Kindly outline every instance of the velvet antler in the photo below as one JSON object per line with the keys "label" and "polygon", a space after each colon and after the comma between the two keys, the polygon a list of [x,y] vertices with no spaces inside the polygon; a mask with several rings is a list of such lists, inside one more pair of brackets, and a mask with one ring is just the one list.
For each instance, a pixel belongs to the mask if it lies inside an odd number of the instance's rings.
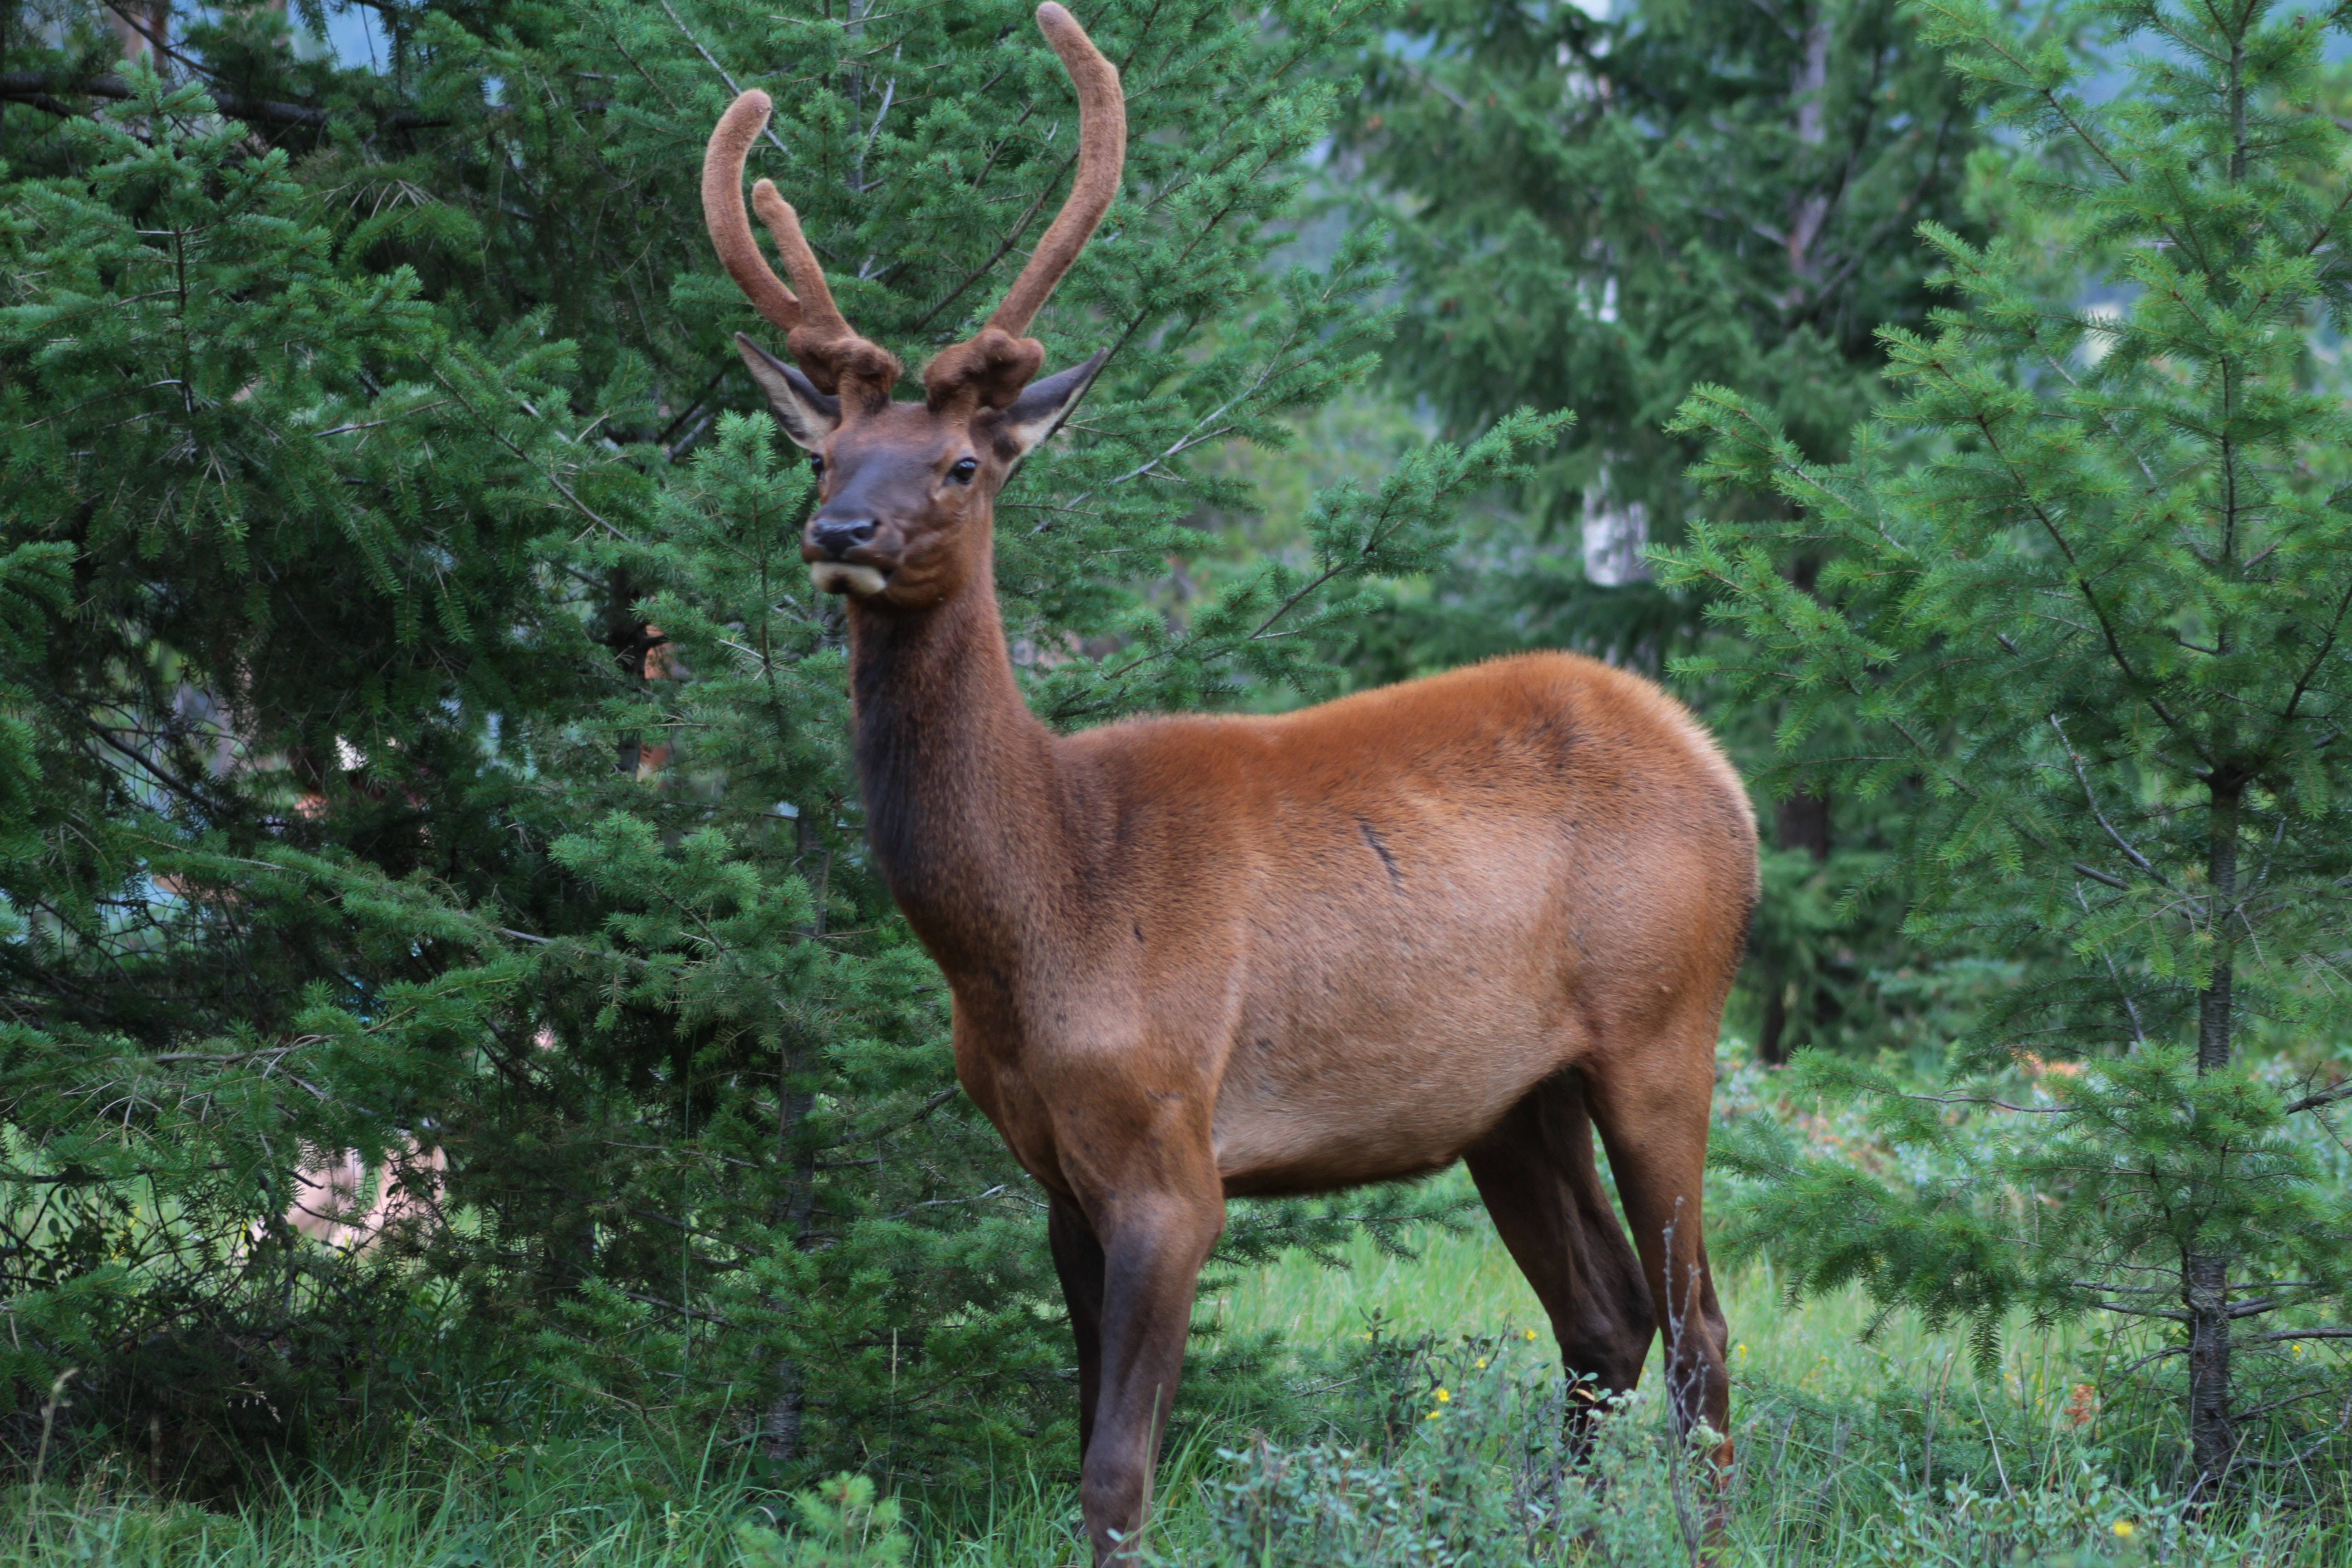
{"label": "velvet antler", "polygon": [[940,352],[921,373],[930,404],[937,407],[968,395],[993,408],[1009,406],[1043,364],[1044,345],[1022,334],[1087,244],[1118,192],[1127,136],[1120,76],[1066,9],[1048,0],[1036,12],[1039,26],[1073,81],[1080,109],[1078,166],[1068,197],[1003,300],[976,337]]}
{"label": "velvet antler", "polygon": [[745,212],[740,185],[751,146],[771,117],[772,102],[767,93],[753,89],[740,95],[722,115],[708,143],[702,174],[701,195],[706,224],[723,266],[761,316],[786,334],[786,346],[819,389],[832,395],[851,388],[850,405],[886,399],[904,370],[898,358],[851,330],[834,301],[819,264],[791,206],[764,178],[754,186],[751,200],[773,240],[798,294],[778,279],[761,253]]}

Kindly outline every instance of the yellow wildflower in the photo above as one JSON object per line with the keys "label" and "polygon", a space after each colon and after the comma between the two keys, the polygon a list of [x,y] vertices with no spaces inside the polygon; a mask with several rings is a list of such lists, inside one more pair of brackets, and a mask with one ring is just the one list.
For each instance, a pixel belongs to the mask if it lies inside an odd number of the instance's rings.
{"label": "yellow wildflower", "polygon": [[2118,1537],[2127,1539],[2135,1534],[2137,1528],[2133,1521],[2126,1520],[2118,1520],[2112,1526],[2113,1532]]}
{"label": "yellow wildflower", "polygon": [[1433,1421],[1439,1419],[1442,1414],[1441,1410],[1433,1409],[1424,1415],[1423,1421]]}
{"label": "yellow wildflower", "polygon": [[1528,1328],[1524,1332],[1524,1338],[1528,1341],[1531,1342],[1537,1339],[1538,1333],[1534,1328]]}
{"label": "yellow wildflower", "polygon": [[1485,1370],[1488,1365],[1488,1360],[1484,1357],[1476,1358],[1475,1365],[1477,1370]]}
{"label": "yellow wildflower", "polygon": [[1440,1386],[1435,1390],[1434,1398],[1441,1405],[1449,1403],[1451,1399],[1450,1392],[1444,1386]]}

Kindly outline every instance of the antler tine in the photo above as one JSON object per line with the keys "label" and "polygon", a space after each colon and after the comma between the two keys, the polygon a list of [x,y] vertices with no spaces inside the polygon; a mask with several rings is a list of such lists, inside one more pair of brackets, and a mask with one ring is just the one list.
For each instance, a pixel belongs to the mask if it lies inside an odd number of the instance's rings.
{"label": "antler tine", "polygon": [[772,181],[761,179],[753,187],[751,203],[769,231],[793,282],[799,291],[803,330],[811,339],[839,340],[856,337],[838,310],[818,262],[800,226],[795,209],[780,195]]}
{"label": "antler tine", "polygon": [[768,94],[753,89],[740,95],[721,116],[708,142],[702,172],[701,195],[706,225],[723,266],[763,319],[788,334],[803,322],[802,302],[778,279],[760,251],[743,205],[741,180],[751,143],[765,126],[772,108]]}
{"label": "antler tine", "polygon": [[1127,128],[1118,70],[1102,55],[1069,12],[1051,0],[1037,9],[1038,25],[1071,78],[1080,103],[1080,146],[1077,170],[1069,196],[987,325],[1019,338],[1083,249],[1118,193],[1123,166]]}
{"label": "antler tine", "polygon": [[721,117],[707,148],[701,187],[706,222],[723,264],[761,316],[786,333],[786,346],[818,389],[828,394],[855,389],[858,407],[885,401],[903,370],[896,356],[852,331],[839,310],[794,210],[764,178],[754,186],[751,202],[770,231],[799,295],[782,286],[761,255],[744,211],[740,182],[751,144],[767,122],[772,106],[767,94],[753,89],[740,95]]}

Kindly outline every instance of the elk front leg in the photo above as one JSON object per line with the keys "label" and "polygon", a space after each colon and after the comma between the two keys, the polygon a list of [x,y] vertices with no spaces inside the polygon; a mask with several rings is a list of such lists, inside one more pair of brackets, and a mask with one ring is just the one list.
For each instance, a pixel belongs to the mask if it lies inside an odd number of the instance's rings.
{"label": "elk front leg", "polygon": [[1048,1229],[1051,1251],[1070,1316],[1078,1361],[1080,1457],[1082,1464],[1090,1444],[1101,1382],[1101,1327],[1105,1289],[1106,1260],[1103,1248],[1082,1211],[1072,1200],[1056,1195],[1050,1200]]}
{"label": "elk front leg", "polygon": [[1082,1463],[1081,1499],[1097,1565],[1133,1562],[1132,1546],[1148,1511],[1160,1442],[1175,1398],[1199,1272],[1223,1226],[1223,1191],[1212,1182],[1204,1190],[1123,1194],[1088,1206],[1103,1259],[1099,1375]]}

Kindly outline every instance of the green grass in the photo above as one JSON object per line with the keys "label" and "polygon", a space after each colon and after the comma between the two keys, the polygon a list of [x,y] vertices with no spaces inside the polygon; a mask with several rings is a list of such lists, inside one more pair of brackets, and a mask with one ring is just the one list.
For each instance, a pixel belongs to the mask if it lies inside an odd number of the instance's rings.
{"label": "green grass", "polygon": [[[2318,1488],[2277,1487],[2243,1514],[2203,1531],[2187,1528],[2179,1508],[2157,1492],[2107,1482],[2101,1425],[2083,1422],[2075,1390],[2093,1348],[2083,1327],[2011,1324],[1994,1367],[1979,1368],[1962,1331],[1933,1332],[1907,1315],[1874,1323],[1871,1306],[1853,1290],[1790,1306],[1767,1264],[1728,1274],[1720,1284],[1733,1342],[1735,1438],[1741,1448],[1734,1491],[1733,1562],[1747,1563],[2166,1562],[2330,1565],[2352,1561],[2343,1527],[2352,1498]],[[1431,1341],[1433,1352],[1407,1374],[1467,1380],[1468,1350],[1449,1358],[1448,1344],[1523,1346],[1529,1327],[1541,1334],[1519,1366],[1520,1386],[1552,1384],[1551,1339],[1533,1294],[1481,1215],[1459,1235],[1433,1231],[1415,1238],[1416,1258],[1393,1258],[1359,1237],[1342,1271],[1295,1253],[1203,1297],[1198,1317],[1241,1336],[1275,1330],[1295,1343],[1343,1352],[1374,1330],[1395,1343]],[[986,1518],[958,1518],[933,1548],[953,1568],[987,1568],[1077,1561],[1075,1500],[1064,1489],[1017,1487]],[[1212,1513],[1219,1489],[1239,1468],[1216,1454],[1246,1446],[1245,1429],[1213,1420],[1195,1426],[1163,1468],[1156,1542],[1170,1563],[1218,1562]],[[1613,1482],[1632,1512],[1664,1510],[1670,1489],[1663,1409],[1646,1396],[1618,1418],[1629,1427]],[[1607,1521],[1556,1562],[1686,1561],[1682,1541],[1650,1520],[1619,1518],[1633,1551],[1609,1551]],[[1324,1566],[1328,1560],[1279,1555],[1266,1561]],[[1940,1459],[1919,1440],[1932,1427]],[[1644,1392],[1656,1387],[1654,1352]]]}
{"label": "green grass", "polygon": [[[2022,1418],[2045,1426],[2063,1420],[2079,1335],[2068,1331],[2011,1335],[1996,1373],[1980,1377],[1961,1332],[1934,1333],[1906,1317],[1891,1320],[1864,1342],[1874,1313],[1856,1291],[1790,1307],[1768,1267],[1727,1274],[1721,1289],[1734,1344],[1735,1418],[1758,1430],[1735,1435],[1755,1445],[1791,1401],[1867,1404],[1895,1388],[1922,1389],[1939,1412],[2011,1428]],[[1276,1331],[1291,1342],[1343,1352],[1373,1330],[1395,1341],[1523,1340],[1531,1328],[1543,1358],[1553,1354],[1549,1325],[1532,1291],[1481,1214],[1459,1235],[1433,1229],[1412,1239],[1415,1258],[1392,1257],[1361,1236],[1348,1247],[1346,1269],[1333,1269],[1295,1252],[1202,1298],[1197,1318],[1239,1336]],[[1049,1488],[1020,1493],[1022,1506],[965,1526],[943,1561],[966,1568],[1074,1560],[1075,1500]],[[1223,1470],[1214,1450],[1244,1441],[1244,1429],[1210,1423],[1163,1467],[1160,1531],[1178,1550],[1203,1540],[1202,1484]],[[1867,1488],[1875,1454],[1850,1449],[1824,1468]],[[1757,1562],[1838,1561],[1833,1548],[1788,1556],[1774,1549]],[[1760,1467],[1773,1456],[1747,1447],[1742,1463]],[[1058,1540],[1064,1557],[1038,1554]],[[1791,1461],[1784,1445],[1776,1445],[1782,1468]],[[1655,1381],[1656,1352],[1644,1384]],[[1469,1186],[1458,1171],[1444,1180]],[[1829,1443],[1840,1443],[1833,1416]]]}
{"label": "green grass", "polygon": [[[1732,1371],[1737,1384],[1793,1390],[1825,1398],[1869,1398],[1891,1384],[1940,1383],[1951,1397],[1997,1399],[2046,1415],[2063,1411],[2074,1380],[2067,1373],[2084,1348],[2077,1329],[2034,1333],[2021,1324],[2006,1339],[1998,1376],[1979,1379],[1961,1332],[1930,1332],[1907,1314],[1892,1318],[1864,1340],[1874,1313],[1856,1290],[1790,1307],[1768,1265],[1727,1273],[1718,1283],[1733,1341]],[[1348,1269],[1329,1269],[1296,1252],[1202,1300],[1197,1318],[1241,1334],[1276,1330],[1294,1343],[1332,1345],[1364,1333],[1374,1313],[1394,1337],[1508,1335],[1536,1328],[1549,1345],[1549,1328],[1534,1294],[1481,1214],[1460,1235],[1433,1230],[1415,1238],[1413,1258],[1384,1256],[1369,1237],[1358,1237],[1348,1250]],[[1448,1176],[1468,1192],[1466,1176]]]}
{"label": "green grass", "polygon": [[[2352,1561],[2342,1532],[2349,1500],[2321,1486],[2278,1489],[2270,1504],[2203,1540],[2159,1497],[2104,1483],[2099,1428],[2075,1430],[2066,1407],[2086,1345],[2075,1331],[2012,1331],[1994,1369],[1979,1371],[1962,1339],[1895,1318],[1864,1343],[1871,1312],[1853,1295],[1789,1306],[1766,1268],[1726,1279],[1735,1382],[1734,1562],[1748,1563],[2240,1562],[2319,1566]],[[1481,1215],[1461,1233],[1425,1232],[1405,1259],[1359,1240],[1346,1271],[1294,1255],[1234,1279],[1202,1300],[1199,1319],[1240,1338],[1276,1330],[1330,1373],[1317,1399],[1360,1419],[1283,1433],[1273,1447],[1255,1447],[1248,1414],[1193,1408],[1162,1468],[1153,1543],[1168,1563],[1230,1563],[1236,1510],[1263,1510],[1277,1491],[1311,1514],[1373,1502],[1423,1511],[1432,1531],[1470,1530],[1475,1510],[1525,1493],[1565,1531],[1535,1561],[1625,1564],[1687,1561],[1674,1508],[1693,1495],[1654,1399],[1638,1402],[1613,1421],[1601,1465],[1612,1479],[1605,1494],[1558,1475],[1544,1399],[1557,1396],[1549,1336],[1532,1295]],[[401,1462],[362,1481],[291,1479],[285,1495],[228,1516],[148,1501],[130,1477],[100,1474],[35,1493],[21,1488],[0,1507],[0,1562],[361,1568],[593,1563],[604,1568],[740,1562],[737,1521],[768,1516],[706,1456],[674,1461],[620,1440],[500,1448],[425,1430]],[[1012,1455],[1000,1485],[979,1496],[909,1500],[919,1563],[944,1568],[1039,1568],[1082,1560],[1066,1456],[1042,1472]],[[1507,1556],[1405,1556],[1369,1538],[1252,1553],[1252,1565],[1511,1562]],[[1367,1396],[1402,1410],[1382,1437],[1360,1421]],[[1455,1394],[1439,1422],[1413,1420],[1440,1382]],[[1922,1492],[1923,1434],[1937,1433],[1935,1493]],[[1370,1471],[1343,1477],[1334,1445],[1351,1445]],[[1376,1326],[1387,1355],[1368,1360],[1364,1336]]]}

